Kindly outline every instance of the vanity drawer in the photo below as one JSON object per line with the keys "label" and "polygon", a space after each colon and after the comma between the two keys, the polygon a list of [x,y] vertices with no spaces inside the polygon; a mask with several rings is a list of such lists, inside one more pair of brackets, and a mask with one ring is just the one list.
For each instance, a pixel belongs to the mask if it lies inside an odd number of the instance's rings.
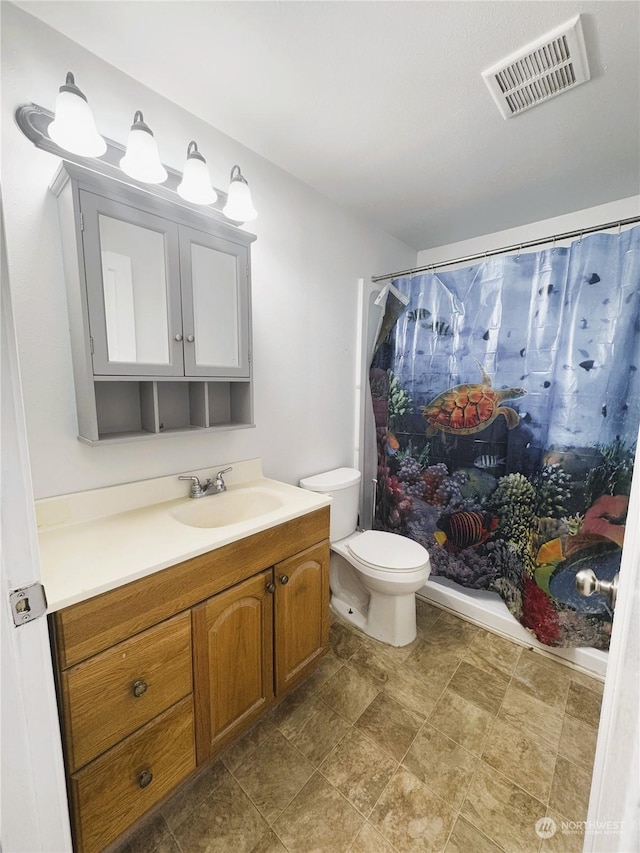
{"label": "vanity drawer", "polygon": [[71,777],[71,791],[75,808],[75,840],[78,853],[94,853],[101,851],[157,802],[165,796],[195,769],[194,727],[192,697],[189,696]]}
{"label": "vanity drawer", "polygon": [[191,619],[188,611],[155,626],[61,673],[63,711],[66,725],[69,771],[74,772],[187,695],[192,691]]}

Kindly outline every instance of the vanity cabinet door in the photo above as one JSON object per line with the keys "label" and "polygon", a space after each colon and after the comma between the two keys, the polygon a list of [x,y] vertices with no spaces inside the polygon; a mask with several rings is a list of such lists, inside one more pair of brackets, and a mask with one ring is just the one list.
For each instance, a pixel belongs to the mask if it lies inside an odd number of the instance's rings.
{"label": "vanity cabinet door", "polygon": [[275,671],[276,695],[280,697],[315,667],[328,648],[329,628],[329,544],[327,540],[274,565],[274,577],[276,589],[275,616]]}
{"label": "vanity cabinet door", "polygon": [[93,373],[97,376],[177,376],[184,375],[178,225],[164,218],[85,190],[80,190],[81,223]]}
{"label": "vanity cabinet door", "polygon": [[182,283],[182,305],[184,336],[184,359],[186,376],[248,377],[250,372],[249,254],[247,247],[193,228],[180,226],[180,256]]}
{"label": "vanity cabinet door", "polygon": [[197,761],[200,765],[250,725],[273,702],[273,650],[272,629],[273,595],[271,581],[272,573],[269,569],[211,598],[192,610],[194,661],[194,682]]}

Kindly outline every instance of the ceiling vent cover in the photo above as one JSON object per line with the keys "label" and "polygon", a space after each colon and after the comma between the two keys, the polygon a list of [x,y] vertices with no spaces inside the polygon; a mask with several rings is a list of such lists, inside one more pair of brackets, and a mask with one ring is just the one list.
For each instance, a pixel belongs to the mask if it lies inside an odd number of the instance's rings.
{"label": "ceiling vent cover", "polygon": [[579,15],[573,19],[483,72],[482,75],[504,119],[513,117],[590,79],[585,44]]}

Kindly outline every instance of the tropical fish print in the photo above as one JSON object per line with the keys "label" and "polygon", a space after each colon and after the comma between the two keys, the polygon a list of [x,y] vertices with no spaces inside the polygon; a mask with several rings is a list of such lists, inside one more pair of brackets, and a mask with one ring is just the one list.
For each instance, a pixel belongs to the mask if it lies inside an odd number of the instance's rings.
{"label": "tropical fish print", "polygon": [[492,534],[498,526],[498,519],[483,511],[461,511],[442,516],[438,521],[438,527],[446,535],[445,548],[454,552],[470,547],[475,547],[485,542]]}

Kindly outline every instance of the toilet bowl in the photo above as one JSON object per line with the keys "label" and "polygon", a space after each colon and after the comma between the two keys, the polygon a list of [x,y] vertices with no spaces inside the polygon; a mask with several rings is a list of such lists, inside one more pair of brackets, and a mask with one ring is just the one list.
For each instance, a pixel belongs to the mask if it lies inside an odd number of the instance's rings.
{"label": "toilet bowl", "polygon": [[369,636],[393,646],[405,646],[416,638],[416,613],[415,594],[426,582],[430,573],[429,555],[425,548],[414,541],[393,533],[373,530],[357,531],[357,515],[360,479],[360,472],[350,468],[342,468],[300,480],[300,487],[332,496],[330,523],[331,556],[330,569],[331,606],[339,615]]}

